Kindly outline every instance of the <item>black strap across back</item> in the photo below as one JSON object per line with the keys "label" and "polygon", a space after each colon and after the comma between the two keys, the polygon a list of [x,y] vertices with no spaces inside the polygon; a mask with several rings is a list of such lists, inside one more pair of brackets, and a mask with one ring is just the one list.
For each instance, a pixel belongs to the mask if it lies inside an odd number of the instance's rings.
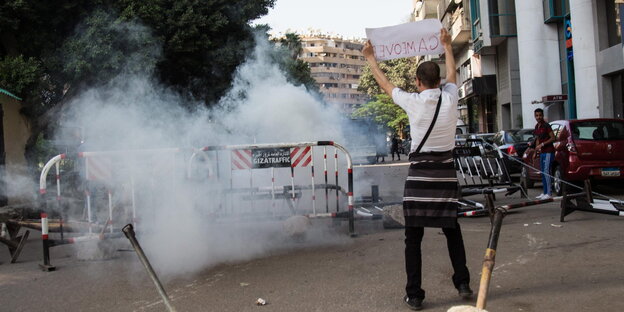
{"label": "black strap across back", "polygon": [[440,94],[436,109],[434,114],[433,119],[427,131],[416,150],[414,153],[418,154],[426,141],[432,130],[434,126],[438,116],[441,105],[441,100],[442,94]]}

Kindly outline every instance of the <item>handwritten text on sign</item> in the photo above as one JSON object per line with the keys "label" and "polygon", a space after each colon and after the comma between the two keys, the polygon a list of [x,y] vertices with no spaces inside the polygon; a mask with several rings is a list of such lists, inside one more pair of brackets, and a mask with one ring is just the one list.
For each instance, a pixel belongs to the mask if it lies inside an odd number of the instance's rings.
{"label": "handwritten text on sign", "polygon": [[444,52],[443,46],[440,40],[440,30],[442,26],[439,20],[435,19],[427,19],[421,21],[380,28],[366,28],[366,32],[367,36],[374,48],[375,56],[378,61],[421,55],[429,55],[440,54]]}

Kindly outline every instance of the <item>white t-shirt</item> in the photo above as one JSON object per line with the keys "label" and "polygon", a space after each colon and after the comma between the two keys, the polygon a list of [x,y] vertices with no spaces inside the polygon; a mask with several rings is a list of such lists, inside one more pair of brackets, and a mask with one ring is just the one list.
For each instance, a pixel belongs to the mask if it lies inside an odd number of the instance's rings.
{"label": "white t-shirt", "polygon": [[422,139],[426,133],[433,119],[440,93],[442,93],[442,100],[440,110],[435,124],[428,138],[420,152],[434,152],[449,151],[453,149],[455,145],[455,135],[457,119],[458,87],[453,83],[447,83],[441,88],[427,89],[420,93],[409,93],[395,87],[392,92],[392,97],[394,102],[406,111],[410,124],[410,129],[412,140],[410,152],[415,152]]}

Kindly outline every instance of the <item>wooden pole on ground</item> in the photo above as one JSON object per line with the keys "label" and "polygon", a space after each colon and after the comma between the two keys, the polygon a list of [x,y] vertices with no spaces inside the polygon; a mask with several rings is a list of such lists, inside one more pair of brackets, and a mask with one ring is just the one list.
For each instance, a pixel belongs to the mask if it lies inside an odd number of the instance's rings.
{"label": "wooden pole on ground", "polygon": [[480,309],[485,309],[488,291],[492,273],[495,263],[495,259],[497,244],[504,216],[505,216],[506,210],[502,209],[495,209],[492,221],[492,225],[487,248],[484,259],[476,307]]}

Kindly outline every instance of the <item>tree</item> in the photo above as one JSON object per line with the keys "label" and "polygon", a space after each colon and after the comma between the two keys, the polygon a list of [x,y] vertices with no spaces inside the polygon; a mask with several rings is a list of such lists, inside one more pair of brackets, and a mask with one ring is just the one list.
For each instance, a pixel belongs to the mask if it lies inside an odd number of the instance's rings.
{"label": "tree", "polygon": [[124,20],[137,19],[154,31],[155,36],[163,42],[163,58],[157,65],[157,74],[161,81],[179,91],[188,92],[194,97],[209,103],[218,100],[230,86],[232,74],[249,53],[254,44],[252,29],[249,22],[267,13],[269,7],[273,6],[275,0],[255,0],[251,1],[241,0],[228,1],[214,0],[166,0],[152,1],[122,0],[116,2],[114,6]]}
{"label": "tree", "polygon": [[302,43],[300,37],[295,33],[286,33],[285,36],[274,41],[278,44],[276,56],[276,62],[280,64],[280,68],[288,75],[288,81],[296,85],[304,85],[307,90],[317,93],[320,93],[319,88],[311,74],[309,64],[297,58],[302,50]]}
{"label": "tree", "polygon": [[371,119],[380,126],[394,129],[397,133],[402,134],[405,128],[409,123],[408,117],[404,110],[393,102],[390,96],[383,94],[378,94],[373,100],[356,109],[353,113],[353,117]]}
{"label": "tree", "polygon": [[[368,66],[366,66],[360,79],[358,90],[366,93],[375,100],[369,102],[355,110],[353,114],[354,117],[365,117],[370,118],[381,126],[387,127],[395,130],[401,137],[405,128],[409,123],[408,117],[404,110],[397,105],[393,103],[392,98],[383,92],[375,80]],[[415,79],[416,75],[417,61],[415,58],[402,58],[381,62],[380,67],[391,82],[398,87],[408,92],[416,92]]]}
{"label": "tree", "polygon": [[249,22],[267,13],[276,0],[235,0],[231,1],[211,0],[158,0],[150,1],[128,0],[66,0],[48,1],[24,0],[4,0],[0,6],[0,84],[24,99],[22,112],[30,121],[32,135],[27,144],[27,157],[32,163],[38,139],[48,132],[62,106],[81,90],[104,83],[122,71],[152,69],[158,81],[167,87],[191,98],[208,104],[216,102],[228,89],[237,65],[241,64],[254,45],[254,36]]}
{"label": "tree", "polygon": [[[380,62],[379,66],[386,75],[391,83],[408,92],[416,92],[417,90],[415,85],[416,71],[418,63],[416,58],[402,58]],[[360,78],[358,90],[366,93],[370,96],[373,97],[382,93],[383,92],[375,80],[368,66],[363,68],[363,73]]]}
{"label": "tree", "polygon": [[300,37],[295,33],[286,33],[284,37],[279,39],[278,41],[282,46],[286,48],[290,51],[290,55],[292,59],[297,59],[298,55],[301,53],[302,49],[302,43]]}
{"label": "tree", "polygon": [[40,62],[34,58],[25,59],[23,55],[15,56],[8,56],[8,55],[1,59],[0,60],[0,86],[11,91],[21,95],[27,90],[33,87],[36,83],[41,75],[41,69]]}

